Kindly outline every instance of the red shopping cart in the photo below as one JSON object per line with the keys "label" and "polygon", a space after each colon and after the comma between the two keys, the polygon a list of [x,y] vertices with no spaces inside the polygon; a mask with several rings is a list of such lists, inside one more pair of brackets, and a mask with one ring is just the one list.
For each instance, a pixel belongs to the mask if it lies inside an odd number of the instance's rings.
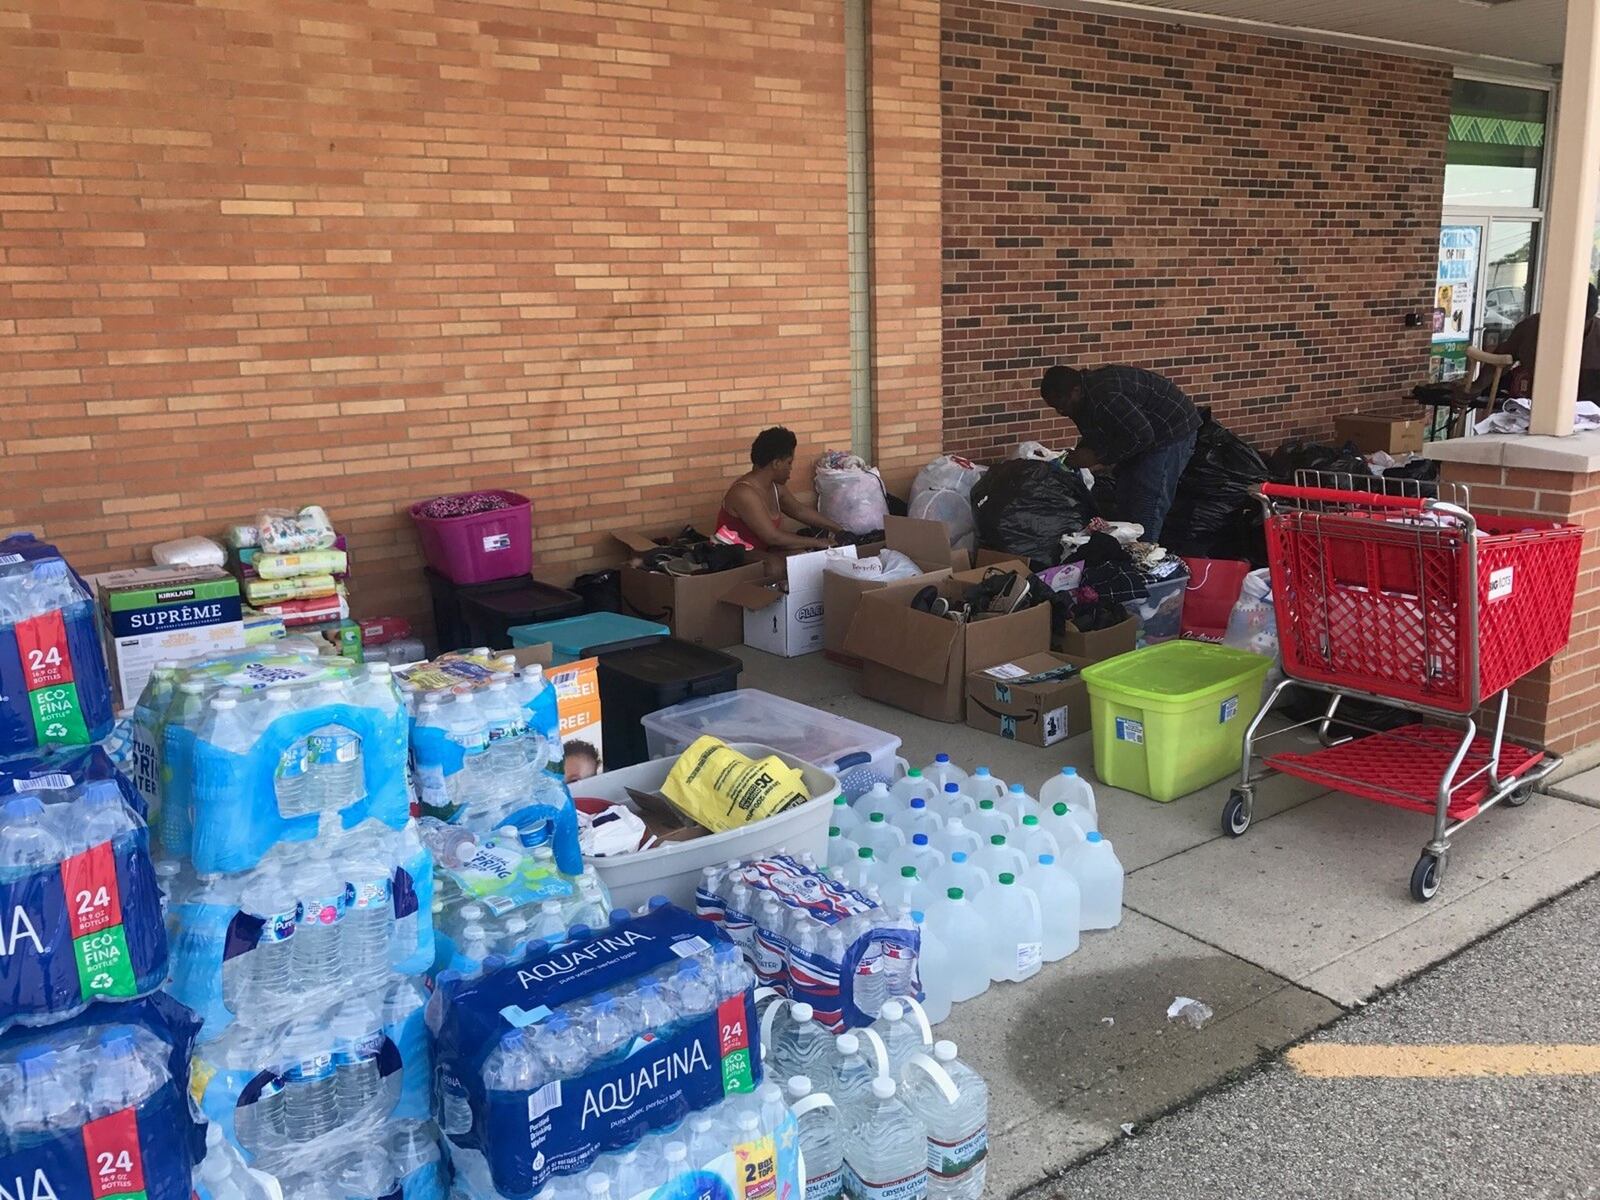
{"label": "red shopping cart", "polygon": [[[1525,803],[1536,783],[1561,763],[1558,755],[1505,740],[1508,686],[1558,653],[1568,641],[1583,529],[1520,517],[1473,516],[1467,487],[1447,488],[1448,499],[1420,494],[1414,481],[1401,482],[1415,494],[1391,494],[1378,480],[1327,488],[1310,472],[1295,484],[1263,486],[1269,563],[1285,675],[1245,733],[1241,779],[1221,814],[1223,833],[1237,838],[1249,828],[1253,812],[1253,748],[1266,738],[1316,724],[1321,749],[1265,756],[1263,767],[1374,801],[1434,814],[1433,835],[1411,875],[1411,893],[1419,902],[1433,898],[1442,880],[1451,836],[1490,807]],[[1290,684],[1327,692],[1330,701],[1320,715],[1261,736],[1260,725]],[[1345,696],[1408,709],[1422,719],[1398,728],[1378,731],[1337,717]],[[1480,707],[1498,695],[1492,738],[1479,733]],[[1336,724],[1366,736],[1332,736]]]}

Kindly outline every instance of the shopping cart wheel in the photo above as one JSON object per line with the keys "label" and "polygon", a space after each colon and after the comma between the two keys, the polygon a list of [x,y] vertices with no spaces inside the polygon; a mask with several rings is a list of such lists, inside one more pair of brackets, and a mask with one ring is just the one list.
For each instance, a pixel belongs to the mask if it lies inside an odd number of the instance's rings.
{"label": "shopping cart wheel", "polygon": [[1514,790],[1506,796],[1502,803],[1510,807],[1519,807],[1525,805],[1532,797],[1534,793],[1534,788],[1532,784],[1528,784]]}
{"label": "shopping cart wheel", "polygon": [[1222,812],[1221,827],[1223,834],[1230,837],[1239,837],[1247,831],[1252,821],[1253,814],[1243,795],[1236,789],[1231,792]]}
{"label": "shopping cart wheel", "polygon": [[1424,852],[1413,870],[1410,881],[1410,889],[1413,899],[1419,902],[1425,902],[1432,899],[1438,892],[1444,872],[1445,864],[1441,857],[1430,852]]}

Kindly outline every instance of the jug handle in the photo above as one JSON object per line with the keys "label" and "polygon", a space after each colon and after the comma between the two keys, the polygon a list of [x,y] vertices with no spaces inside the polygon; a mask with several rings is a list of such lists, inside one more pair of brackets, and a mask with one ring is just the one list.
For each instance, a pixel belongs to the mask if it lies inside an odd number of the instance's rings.
{"label": "jug handle", "polygon": [[878,1075],[887,1078],[892,1078],[889,1071],[889,1064],[885,1046],[880,1036],[872,1029],[864,1027],[856,1031],[859,1036],[870,1039],[879,1065]]}
{"label": "jug handle", "polygon": [[948,1104],[955,1104],[959,1097],[959,1091],[947,1071],[927,1054],[918,1053],[910,1057],[907,1061],[906,1071],[915,1066],[925,1072],[943,1096]]}
{"label": "jug handle", "polygon": [[931,1024],[926,1015],[924,1007],[914,997],[906,996],[896,997],[902,1005],[907,1007],[914,1015],[921,1032],[922,1041],[925,1046],[931,1046],[933,1042]]}
{"label": "jug handle", "polygon": [[[778,1010],[794,1003],[789,998],[779,995],[777,999],[768,1006],[762,1017],[760,1030],[761,1042],[761,1058],[765,1059],[772,1035],[772,1023]],[[775,989],[761,989],[761,991],[775,991]],[[756,996],[760,997],[760,990]]]}

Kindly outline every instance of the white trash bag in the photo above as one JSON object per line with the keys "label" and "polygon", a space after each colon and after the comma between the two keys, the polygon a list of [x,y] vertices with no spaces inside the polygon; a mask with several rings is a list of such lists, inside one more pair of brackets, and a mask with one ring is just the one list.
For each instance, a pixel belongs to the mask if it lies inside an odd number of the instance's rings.
{"label": "white trash bag", "polygon": [[815,471],[815,488],[819,513],[853,534],[863,534],[883,529],[888,511],[887,493],[878,472],[857,456],[824,456],[841,465],[825,466],[819,461]]}
{"label": "white trash bag", "polygon": [[1253,570],[1245,577],[1239,599],[1231,611],[1223,641],[1224,645],[1258,654],[1277,661],[1279,657],[1279,641],[1271,590],[1270,570],[1266,569]]}
{"label": "white trash bag", "polygon": [[1012,459],[1028,459],[1038,461],[1051,461],[1060,457],[1063,452],[1051,449],[1036,441],[1025,441],[1014,447],[1008,457]]}
{"label": "white trash bag", "polygon": [[971,552],[976,549],[976,532],[970,497],[974,485],[987,469],[959,456],[942,455],[921,469],[913,482],[907,515],[916,519],[938,520],[946,526],[953,547]]}

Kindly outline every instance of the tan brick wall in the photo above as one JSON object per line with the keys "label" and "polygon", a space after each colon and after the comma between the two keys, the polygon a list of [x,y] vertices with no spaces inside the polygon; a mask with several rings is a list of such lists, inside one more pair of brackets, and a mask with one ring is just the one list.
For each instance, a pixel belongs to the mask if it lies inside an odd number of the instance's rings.
{"label": "tan brick wall", "polygon": [[[0,369],[8,387],[0,521],[41,529],[88,571],[141,560],[154,540],[213,530],[263,504],[323,503],[352,540],[363,612],[424,608],[407,502],[439,491],[502,485],[532,496],[540,573],[562,579],[603,552],[608,527],[709,520],[754,431],[781,420],[811,452],[848,443],[842,26],[838,0],[630,0],[516,5],[476,0],[237,0],[205,5],[147,0],[14,0],[0,16]],[[882,3],[878,186],[885,193],[880,432],[891,465],[918,459],[938,441],[937,4],[921,0]]]}
{"label": "tan brick wall", "polygon": [[1328,434],[1335,413],[1386,407],[1424,375],[1430,334],[1403,326],[1405,312],[1432,308],[1450,83],[1448,67],[1379,54],[1025,5],[952,0],[944,5],[944,392],[947,445],[981,457],[1000,454],[1022,439],[1066,444],[1070,427],[1038,404],[1036,380],[1048,364],[1132,363],[1165,372],[1245,438],[1269,450],[1288,433]]}
{"label": "tan brick wall", "polygon": [[1509,735],[1565,754],[1600,741],[1600,474],[1578,475],[1556,471],[1445,462],[1441,475],[1446,482],[1467,485],[1473,512],[1536,516],[1545,520],[1580,524],[1586,531],[1578,576],[1570,640],[1563,652],[1512,687],[1507,729]]}

